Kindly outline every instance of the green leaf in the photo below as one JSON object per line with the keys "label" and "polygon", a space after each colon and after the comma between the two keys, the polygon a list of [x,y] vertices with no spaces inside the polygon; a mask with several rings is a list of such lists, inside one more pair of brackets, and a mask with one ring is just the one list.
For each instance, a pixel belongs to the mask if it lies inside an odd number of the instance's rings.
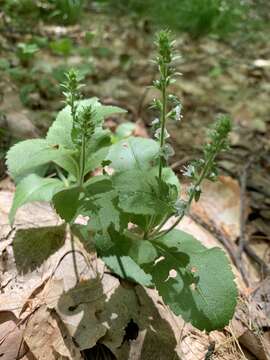
{"label": "green leaf", "polygon": [[37,201],[50,201],[55,193],[61,190],[64,186],[60,180],[51,178],[43,178],[35,174],[31,174],[26,177],[17,185],[15,195],[13,201],[12,207],[10,211],[9,216],[10,223],[13,223],[16,212],[18,208],[27,203]]}
{"label": "green leaf", "polygon": [[122,278],[130,280],[144,286],[152,286],[151,276],[145,273],[143,269],[139,265],[139,263],[147,263],[154,260],[157,255],[157,252],[150,242],[141,240],[137,240],[138,244],[136,244],[136,240],[129,239],[115,231],[110,229],[109,234],[105,235],[104,234],[96,236],[95,243],[98,253],[107,266],[116,274]]}
{"label": "green leaf", "polygon": [[114,142],[116,142],[129,137],[130,136],[131,136],[134,131],[136,127],[135,123],[129,122],[124,122],[117,127],[113,138],[114,138]]}
{"label": "green leaf", "polygon": [[128,256],[123,256],[112,255],[108,256],[105,256],[101,258],[109,268],[117,275],[124,279],[130,280],[143,286],[150,287],[152,284],[150,275],[145,273],[132,259],[132,258]]}
{"label": "green leaf", "polygon": [[89,144],[87,144],[86,153],[86,159],[85,174],[89,173],[89,172],[94,170],[101,165],[102,162],[106,157],[109,150],[109,145],[111,144],[110,133],[108,130],[98,129],[93,135]]}
{"label": "green leaf", "polygon": [[[148,229],[149,223],[151,221],[152,228],[153,228],[159,225],[162,220],[164,220],[164,214],[159,214],[152,217],[147,216],[143,215],[134,214],[130,214],[129,217],[129,222],[136,224],[142,229],[144,230],[144,231]],[[170,168],[164,168],[162,172],[162,180],[169,185],[175,186],[174,191],[171,192],[171,195],[173,195],[171,199],[172,204],[178,199],[180,192],[180,184],[178,178]],[[153,177],[154,176],[158,174],[158,170],[156,167],[150,170],[149,170]]]}
{"label": "green leaf", "polygon": [[8,151],[6,164],[7,162],[8,169],[11,175],[15,179],[27,175],[32,172],[34,172],[36,168],[42,165],[46,164],[50,162],[54,162],[58,164],[66,170],[70,172],[75,175],[77,170],[76,169],[76,164],[72,156],[75,152],[61,148],[56,148],[48,144],[47,140],[41,139],[34,139],[32,140],[27,140],[20,142],[16,144]]}
{"label": "green leaf", "polygon": [[53,202],[54,208],[58,215],[64,220],[68,223],[69,223],[73,222],[78,214],[78,210],[80,202],[80,198],[82,193],[82,188],[78,186],[74,186],[63,190],[55,194],[55,195],[52,200]]}
{"label": "green leaf", "polygon": [[236,303],[237,291],[232,271],[228,260],[224,252],[218,248],[207,249],[198,241],[190,235],[178,230],[174,230],[164,236],[152,242],[158,251],[161,259],[151,266],[145,266],[144,270],[152,275],[153,281],[159,293],[162,297],[165,303],[169,305],[173,312],[177,315],[181,315],[185,321],[190,322],[199,329],[209,331],[222,328],[228,324],[234,313]]}
{"label": "green leaf", "polygon": [[173,185],[168,185],[162,181],[161,184],[153,171],[143,171],[134,169],[119,173],[116,173],[113,177],[113,184],[119,195],[119,207],[124,211],[128,213],[146,215],[171,214],[174,210],[174,204],[177,197],[177,188]]}
{"label": "green leaf", "polygon": [[96,123],[104,122],[103,121],[104,119],[114,114],[121,114],[126,113],[126,110],[116,106],[104,105],[103,105],[99,103],[94,106],[94,112],[95,110],[94,119]]}
{"label": "green leaf", "polygon": [[58,250],[64,244],[65,238],[65,226],[62,225],[60,226],[42,227],[26,229],[21,229],[16,232],[13,242],[13,247],[16,264],[19,271],[25,273],[30,270],[33,270],[41,265],[47,258]]}
{"label": "green leaf", "polygon": [[[176,175],[172,169],[168,167],[167,168],[163,168],[162,173],[162,180],[166,183],[171,185],[175,185],[176,189],[177,187],[178,194],[179,196],[180,192],[180,188],[181,189],[178,177]],[[154,168],[152,171],[156,171]]]}
{"label": "green leaf", "polygon": [[107,159],[111,161],[111,166],[116,172],[129,170],[134,168],[139,169],[149,169],[153,164],[156,160],[159,150],[159,146],[157,142],[153,140],[136,137],[130,137],[119,142],[111,146]]}
{"label": "green leaf", "polygon": [[109,237],[100,236],[96,242],[97,250],[104,256],[113,254],[121,256],[129,256],[139,265],[150,263],[154,261],[158,257],[158,253],[154,245],[150,241],[141,239],[134,233],[128,232],[124,234],[114,230],[112,225],[108,231]]}
{"label": "green leaf", "polygon": [[123,220],[121,212],[117,205],[117,198],[118,194],[113,189],[111,180],[106,176],[101,176],[93,178],[85,184],[85,192],[84,197],[81,201],[79,210],[81,214],[90,218],[89,225],[91,230],[98,231],[105,231],[109,226],[113,224],[116,229],[120,229],[120,227],[123,227]]}
{"label": "green leaf", "polygon": [[106,230],[109,226],[113,224],[116,229],[120,229],[121,225],[120,211],[117,207],[117,194],[113,191],[102,194],[94,199],[93,199],[95,207],[92,211],[85,211],[90,217],[89,225],[91,229],[95,231]]}

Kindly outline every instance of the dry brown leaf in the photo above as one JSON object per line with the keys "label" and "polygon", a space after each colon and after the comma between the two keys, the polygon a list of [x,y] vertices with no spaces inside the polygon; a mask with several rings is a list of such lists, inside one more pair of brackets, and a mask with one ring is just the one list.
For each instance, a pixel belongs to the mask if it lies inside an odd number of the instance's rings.
{"label": "dry brown leaf", "polygon": [[52,360],[56,359],[83,360],[79,350],[73,342],[71,337],[66,330],[61,324],[57,315],[46,308],[46,305],[43,305],[32,315],[26,325],[23,335],[26,342],[30,350],[38,360]]}
{"label": "dry brown leaf", "polygon": [[202,186],[202,194],[199,202],[194,202],[191,208],[191,212],[209,226],[213,226],[231,240],[234,241],[239,237],[240,233],[240,188],[238,182],[230,177],[225,176],[221,176],[218,182],[205,181]]}
{"label": "dry brown leaf", "polygon": [[[35,289],[39,288],[49,276],[54,268],[56,263],[57,257],[61,256],[61,250],[49,258],[41,267],[34,271],[26,274],[18,274],[13,252],[13,249],[11,245],[14,233],[14,231],[9,238],[8,236],[5,241],[1,243],[1,254],[0,262],[1,272],[0,276],[1,280],[0,310],[5,311],[12,310],[18,318],[24,305],[28,300]],[[35,226],[42,226],[56,225],[60,221],[48,204],[35,203],[27,205],[19,209],[15,224],[16,228],[27,228]],[[11,229],[8,220],[8,213],[12,203],[13,193],[6,191],[0,191],[0,234],[2,238],[8,235]]]}
{"label": "dry brown leaf", "polygon": [[18,328],[17,323],[18,325],[18,320],[12,312],[0,312],[0,356],[1,360],[13,360],[21,358],[27,351],[23,342],[22,330]]}

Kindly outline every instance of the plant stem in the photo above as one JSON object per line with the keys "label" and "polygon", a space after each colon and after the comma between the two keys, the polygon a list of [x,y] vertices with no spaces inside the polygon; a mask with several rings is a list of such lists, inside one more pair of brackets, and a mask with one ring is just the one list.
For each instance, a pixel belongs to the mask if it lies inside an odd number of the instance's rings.
{"label": "plant stem", "polygon": [[149,221],[147,227],[146,232],[145,230],[143,238],[144,240],[148,239],[148,236],[152,229],[153,225],[155,221],[155,215],[150,215]]}
{"label": "plant stem", "polygon": [[151,235],[153,238],[156,234],[160,233],[159,232],[166,223],[168,220],[170,216],[168,214],[162,221],[156,229],[155,228]]}
{"label": "plant stem", "polygon": [[72,258],[73,262],[73,266],[76,279],[76,282],[79,283],[80,279],[79,273],[76,260],[76,256],[74,242],[74,237],[70,227],[69,225],[69,229],[71,244]]}
{"label": "plant stem", "polygon": [[73,121],[73,124],[76,120],[76,114],[77,108],[75,104],[75,94],[73,93],[71,93],[71,103],[70,105],[71,109],[71,113]]}
{"label": "plant stem", "polygon": [[85,159],[86,153],[86,143],[85,134],[83,134],[82,138],[82,142],[80,156],[80,169],[79,182],[79,186],[83,186],[84,181],[85,165],[86,157]]}
{"label": "plant stem", "polygon": [[165,140],[166,119],[167,105],[167,94],[166,90],[167,70],[167,65],[163,63],[161,67],[162,75],[162,80],[161,78],[162,86],[162,105],[161,124],[160,143],[160,148],[159,167],[159,180],[160,182],[162,177],[163,159],[161,153]]}
{"label": "plant stem", "polygon": [[56,170],[59,177],[63,182],[65,187],[69,188],[67,187],[69,187],[69,182],[67,178],[66,178],[62,172],[60,167],[56,165]]}

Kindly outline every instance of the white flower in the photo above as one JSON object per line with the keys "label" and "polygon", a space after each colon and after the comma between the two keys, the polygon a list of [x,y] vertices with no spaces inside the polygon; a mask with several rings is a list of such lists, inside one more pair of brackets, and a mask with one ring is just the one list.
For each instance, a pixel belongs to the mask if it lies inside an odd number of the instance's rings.
{"label": "white flower", "polygon": [[179,105],[178,105],[174,108],[175,114],[175,119],[176,121],[180,121],[182,117],[181,113],[182,109],[182,107],[180,103]]}

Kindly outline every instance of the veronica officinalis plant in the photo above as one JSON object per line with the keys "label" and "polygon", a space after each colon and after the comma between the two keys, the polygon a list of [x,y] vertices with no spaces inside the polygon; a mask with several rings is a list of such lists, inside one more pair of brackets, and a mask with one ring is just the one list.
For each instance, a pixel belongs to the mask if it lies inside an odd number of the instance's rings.
{"label": "veronica officinalis plant", "polygon": [[[193,200],[198,201],[201,193],[201,184],[204,179],[215,180],[217,174],[215,160],[219,152],[227,149],[228,145],[227,137],[231,127],[229,119],[225,116],[219,118],[209,134],[209,142],[204,146],[203,157],[193,162],[184,169],[184,173],[191,181],[186,200],[180,198],[180,182],[168,164],[169,158],[174,152],[168,141],[169,136],[166,126],[168,121],[179,121],[181,117],[182,104],[175,95],[170,93],[170,86],[178,75],[173,66],[175,59],[174,44],[168,31],[161,31],[156,38],[157,54],[155,62],[159,72],[159,77],[153,84],[160,92],[160,97],[152,102],[152,106],[159,115],[153,123],[155,134],[153,140],[133,136],[111,143],[111,133],[103,128],[103,120],[112,114],[125,112],[119,107],[102,105],[97,98],[82,100],[81,86],[75,71],[69,71],[64,87],[66,107],[60,112],[49,130],[45,139],[26,140],[17,144],[10,149],[7,155],[7,164],[11,175],[16,183],[16,190],[10,215],[11,224],[18,208],[28,202],[37,201],[49,201],[60,216],[70,227],[71,232],[75,231],[74,222],[78,215],[84,215],[89,219],[87,225],[81,226],[83,236],[79,239],[88,247],[90,243],[94,245],[98,254],[112,272],[118,276],[144,286],[155,288],[173,312],[200,329],[208,331],[224,327],[232,317],[235,309],[237,292],[233,274],[228,260],[224,252],[219,248],[208,249],[192,236],[176,228],[188,210]],[[176,217],[171,227],[163,227],[172,216]],[[55,168],[55,172],[47,176],[48,163]],[[92,176],[93,171],[102,168],[102,175]]]}

